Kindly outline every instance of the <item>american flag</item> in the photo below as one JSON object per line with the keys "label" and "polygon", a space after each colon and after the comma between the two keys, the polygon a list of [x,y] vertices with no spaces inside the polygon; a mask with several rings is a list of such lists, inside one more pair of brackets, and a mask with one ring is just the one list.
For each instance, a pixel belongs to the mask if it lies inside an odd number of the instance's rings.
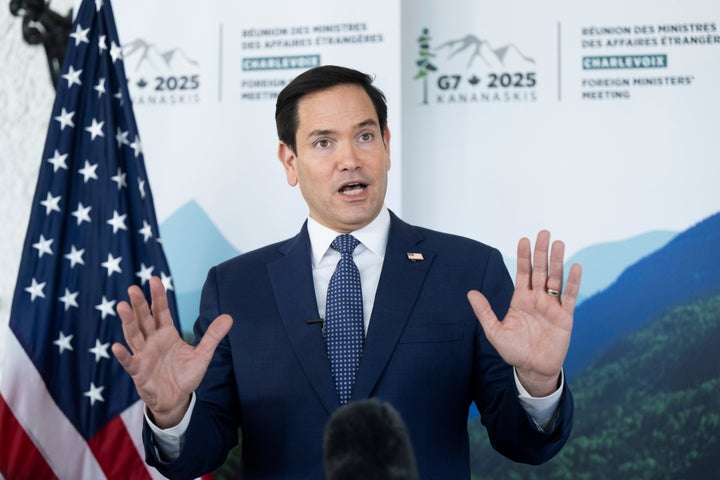
{"label": "american flag", "polygon": [[413,262],[418,262],[424,260],[424,256],[420,253],[414,252],[407,252],[407,258]]}
{"label": "american flag", "polygon": [[151,275],[160,276],[168,292],[171,310],[177,319],[171,276],[161,245],[138,132],[132,110],[119,41],[109,0],[83,0],[73,25],[50,122],[13,300],[0,396],[0,474],[7,479],[43,479],[160,478],[159,473],[144,464],[141,437],[143,407],[132,382],[111,353],[111,344],[123,340],[120,320],[115,311],[118,302],[127,298],[126,289],[134,283],[144,286],[149,297],[148,282]]}

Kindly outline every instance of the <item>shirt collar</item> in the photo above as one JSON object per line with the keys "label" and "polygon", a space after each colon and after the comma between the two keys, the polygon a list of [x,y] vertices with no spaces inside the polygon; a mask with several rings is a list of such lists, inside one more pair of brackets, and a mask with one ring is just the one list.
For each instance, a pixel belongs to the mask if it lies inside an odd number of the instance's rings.
{"label": "shirt collar", "polygon": [[[350,232],[363,246],[381,258],[384,258],[390,227],[390,216],[387,208],[383,207],[378,215],[374,220],[364,227],[358,230]],[[312,249],[312,260],[313,268],[316,268],[330,247],[331,242],[339,235],[339,233],[322,225],[309,216],[308,218],[307,227]]]}

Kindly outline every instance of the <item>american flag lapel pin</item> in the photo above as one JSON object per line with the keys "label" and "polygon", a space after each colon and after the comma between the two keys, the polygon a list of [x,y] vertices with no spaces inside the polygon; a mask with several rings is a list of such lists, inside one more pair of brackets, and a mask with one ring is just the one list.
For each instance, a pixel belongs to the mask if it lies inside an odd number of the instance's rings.
{"label": "american flag lapel pin", "polygon": [[407,252],[407,257],[410,261],[414,263],[416,262],[423,261],[424,259],[423,255],[421,253],[413,252]]}

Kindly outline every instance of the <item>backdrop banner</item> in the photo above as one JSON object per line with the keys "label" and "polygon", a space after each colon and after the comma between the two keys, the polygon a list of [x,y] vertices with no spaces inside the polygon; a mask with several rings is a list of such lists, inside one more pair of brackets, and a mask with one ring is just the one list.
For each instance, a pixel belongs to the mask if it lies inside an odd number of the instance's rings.
{"label": "backdrop banner", "polygon": [[565,372],[575,393],[576,411],[574,434],[560,455],[540,469],[514,465],[493,453],[478,418],[470,422],[473,472],[481,478],[707,478],[717,469],[720,380],[719,336],[720,332],[720,252],[720,197],[717,193],[719,137],[713,119],[720,106],[717,86],[720,81],[720,3],[713,1],[667,2],[633,1],[479,2],[404,2],[402,14],[403,96],[403,213],[407,220],[475,238],[500,248],[513,274],[517,240],[545,228],[567,243],[568,265],[577,261],[585,268]]}

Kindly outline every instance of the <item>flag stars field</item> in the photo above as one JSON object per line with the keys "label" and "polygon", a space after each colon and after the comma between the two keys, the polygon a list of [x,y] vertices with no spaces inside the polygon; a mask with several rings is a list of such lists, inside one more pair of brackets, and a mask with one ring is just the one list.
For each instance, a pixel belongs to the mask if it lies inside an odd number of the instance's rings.
{"label": "flag stars field", "polygon": [[113,212],[113,217],[106,222],[113,227],[113,234],[116,234],[120,230],[127,230],[127,227],[125,223],[126,218],[128,214],[119,215],[116,209]]}
{"label": "flag stars field", "polygon": [[98,44],[98,53],[101,57],[103,55],[104,51],[108,49],[107,44],[107,36],[105,35],[100,35],[98,39],[97,46]]}
{"label": "flag stars field", "polygon": [[124,131],[118,127],[116,131],[116,136],[115,136],[118,149],[119,148],[120,148],[124,145],[128,145],[129,143],[128,137],[129,133],[129,131]]}
{"label": "flag stars field", "polygon": [[67,311],[72,307],[78,308],[80,306],[77,302],[77,298],[79,294],[79,291],[74,292],[70,292],[70,290],[65,287],[65,292],[63,296],[59,297],[59,299],[64,305],[65,312]]}
{"label": "flag stars field", "polygon": [[61,111],[60,115],[54,117],[54,119],[60,123],[60,127],[61,131],[67,126],[72,128],[76,127],[73,121],[73,117],[75,114],[75,112],[67,112],[64,106]]}
{"label": "flag stars field", "polygon": [[141,269],[134,274],[140,278],[141,284],[143,287],[150,280],[153,271],[155,267],[153,266],[146,267],[144,263],[141,263]]}
{"label": "flag stars field", "polygon": [[95,339],[95,346],[88,351],[95,356],[95,362],[97,363],[103,358],[110,359],[110,354],[109,356],[108,349],[111,343],[101,343],[99,339]]}
{"label": "flag stars field", "polygon": [[149,239],[153,237],[152,232],[152,228],[150,224],[145,220],[143,220],[143,227],[137,231],[139,234],[143,235],[144,242],[146,243]]}
{"label": "flag stars field", "polygon": [[90,164],[88,160],[85,160],[84,167],[78,170],[78,173],[83,176],[83,180],[86,185],[89,179],[95,180],[99,180],[96,172],[99,164],[93,164],[95,165]]}
{"label": "flag stars field", "polygon": [[70,342],[73,338],[74,335],[71,334],[66,336],[63,331],[60,331],[58,339],[53,342],[58,348],[58,352],[61,356],[65,350],[73,351],[73,348]]}
{"label": "flag stars field", "polygon": [[79,202],[77,208],[71,215],[76,217],[77,221],[77,226],[81,225],[83,221],[90,223],[91,219],[89,213],[93,206],[84,206],[82,202]]}
{"label": "flag stars field", "polygon": [[39,239],[37,243],[33,244],[33,248],[37,249],[39,258],[42,258],[44,254],[54,255],[50,246],[55,239],[49,238],[51,239],[45,239],[45,237],[41,234]]}
{"label": "flag stars field", "polygon": [[119,265],[123,257],[115,257],[110,253],[108,253],[108,257],[106,261],[100,264],[101,266],[107,269],[107,276],[110,277],[114,272],[121,273],[123,272]]}
{"label": "flag stars field", "polygon": [[145,199],[145,181],[141,179],[138,179],[138,185],[141,197],[141,199]]}
{"label": "flag stars field", "polygon": [[82,83],[79,76],[82,74],[82,70],[75,70],[73,66],[70,65],[67,73],[62,75],[61,77],[67,80],[67,87],[70,88],[74,85],[82,86]]}
{"label": "flag stars field", "polygon": [[38,283],[35,278],[32,278],[31,285],[25,288],[26,292],[30,293],[31,297],[31,302],[34,302],[37,297],[46,298],[43,290],[47,282]]}
{"label": "flag stars field", "polygon": [[80,24],[76,24],[76,28],[75,32],[71,33],[69,36],[75,40],[75,45],[76,47],[80,45],[80,43],[89,43],[88,34],[90,30],[89,28],[83,29]]}
{"label": "flag stars field", "polygon": [[100,78],[96,86],[92,88],[98,92],[98,98],[100,98],[105,92],[106,94],[105,85],[105,80],[104,78]]}
{"label": "flag stars field", "polygon": [[108,300],[103,294],[102,298],[101,303],[95,306],[95,309],[101,311],[101,318],[104,320],[108,315],[112,316],[116,316],[115,308],[116,300]]}
{"label": "flag stars field", "polygon": [[105,400],[102,395],[102,393],[105,387],[103,386],[95,386],[94,382],[92,382],[89,390],[83,393],[83,395],[89,397],[91,405],[93,407],[96,401],[104,402]]}
{"label": "flag stars field", "polygon": [[63,257],[70,261],[70,266],[72,270],[78,264],[82,265],[86,265],[83,259],[83,254],[85,253],[85,249],[78,250],[75,245],[71,245],[71,251]]}
{"label": "flag stars field", "polygon": [[68,168],[66,161],[68,154],[60,154],[58,150],[55,149],[53,157],[49,158],[47,161],[53,165],[53,173],[57,172],[60,168],[67,170]]}
{"label": "flag stars field", "polygon": [[111,180],[117,184],[117,186],[118,190],[119,190],[123,188],[127,188],[127,174],[124,172],[119,168],[117,169],[117,173],[115,176],[111,177]]}
{"label": "flag stars field", "polygon": [[110,53],[112,60],[113,63],[120,59],[122,59],[122,51],[121,47],[114,42],[111,42]]}
{"label": "flag stars field", "polygon": [[172,283],[172,277],[165,274],[165,272],[161,272],[161,280],[164,287],[166,291],[170,291],[174,290]]}
{"label": "flag stars field", "polygon": [[96,118],[93,118],[90,125],[84,129],[91,134],[91,141],[94,141],[98,137],[104,137],[104,134],[102,130],[105,122],[101,121],[98,122]]}
{"label": "flag stars field", "polygon": [[61,212],[59,205],[59,201],[63,198],[59,195],[54,197],[51,192],[48,191],[47,194],[46,199],[40,202],[46,209],[46,215],[49,215],[52,211]]}
{"label": "flag stars field", "polygon": [[134,141],[130,144],[130,146],[133,150],[136,158],[141,154],[142,154],[142,146],[140,140],[138,136],[136,136]]}

